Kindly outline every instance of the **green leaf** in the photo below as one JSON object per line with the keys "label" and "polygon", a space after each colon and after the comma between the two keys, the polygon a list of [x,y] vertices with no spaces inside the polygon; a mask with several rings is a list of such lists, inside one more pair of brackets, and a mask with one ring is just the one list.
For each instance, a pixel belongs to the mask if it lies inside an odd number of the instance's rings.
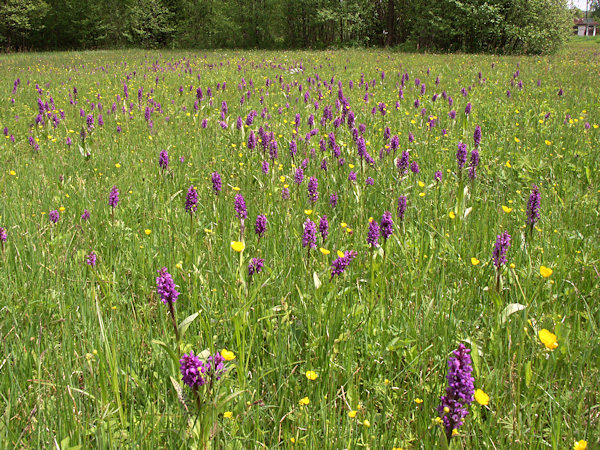
{"label": "green leaf", "polygon": [[171,358],[177,367],[178,363],[179,365],[179,359],[176,355],[174,351],[165,343],[159,340],[154,339],[150,342],[156,345],[158,345],[164,349]]}
{"label": "green leaf", "polygon": [[480,374],[481,364],[480,355],[481,351],[478,346],[471,338],[470,342],[472,350],[470,354],[471,354],[474,369],[477,376],[481,375]]}
{"label": "green leaf", "polygon": [[313,272],[313,282],[314,280],[315,289],[318,290],[322,285],[322,283],[319,278],[317,273],[315,272]]}
{"label": "green leaf", "polygon": [[501,325],[505,325],[504,324],[508,319],[511,315],[526,308],[526,306],[519,303],[513,303],[508,305],[507,305],[501,314]]}
{"label": "green leaf", "polygon": [[467,207],[469,208],[466,208],[463,214],[463,219],[467,219],[465,218],[471,213],[473,208],[471,207]]}
{"label": "green leaf", "polygon": [[229,402],[243,393],[244,391],[240,390],[233,393],[223,398],[219,397],[218,400],[217,407],[217,411],[219,411],[225,407]]}
{"label": "green leaf", "polygon": [[586,177],[589,185],[590,183],[591,185],[591,172],[589,167],[587,166],[586,165],[585,169]]}
{"label": "green leaf", "polygon": [[184,319],[178,326],[178,330],[179,332],[180,338],[184,338],[183,337],[188,328],[194,320],[198,317],[199,313],[197,312],[193,314]]}
{"label": "green leaf", "polygon": [[531,369],[532,364],[531,361],[527,361],[526,365],[525,366],[525,380],[527,388],[529,388],[531,382],[532,376],[532,367]]}

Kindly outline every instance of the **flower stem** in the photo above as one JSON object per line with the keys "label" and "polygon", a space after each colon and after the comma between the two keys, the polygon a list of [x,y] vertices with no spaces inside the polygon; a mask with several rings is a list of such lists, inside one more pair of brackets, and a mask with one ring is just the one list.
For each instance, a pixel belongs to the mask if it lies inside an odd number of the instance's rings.
{"label": "flower stem", "polygon": [[169,310],[171,319],[174,329],[177,345],[177,350],[179,356],[180,348],[180,337],[176,319],[174,306],[173,302],[169,302]]}

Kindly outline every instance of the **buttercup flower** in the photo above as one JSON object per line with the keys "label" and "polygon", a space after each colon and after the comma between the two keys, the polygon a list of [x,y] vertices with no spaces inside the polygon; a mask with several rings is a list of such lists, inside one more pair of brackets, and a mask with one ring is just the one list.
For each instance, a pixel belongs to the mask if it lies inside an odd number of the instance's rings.
{"label": "buttercup flower", "polygon": [[479,389],[478,388],[475,392],[474,397],[475,399],[480,405],[485,406],[489,405],[490,398],[483,390]]}
{"label": "buttercup flower", "polygon": [[545,278],[549,278],[552,275],[553,271],[552,269],[545,266],[541,266],[540,268],[540,272],[541,276]]}
{"label": "buttercup flower", "polygon": [[557,336],[548,330],[546,329],[541,329],[538,334],[540,341],[544,344],[547,349],[552,350],[556,349],[558,347]]}

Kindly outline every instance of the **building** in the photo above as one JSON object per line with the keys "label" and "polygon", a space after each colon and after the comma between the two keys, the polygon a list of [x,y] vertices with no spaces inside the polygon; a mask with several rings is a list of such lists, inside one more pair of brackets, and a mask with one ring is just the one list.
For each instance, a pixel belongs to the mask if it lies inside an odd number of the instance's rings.
{"label": "building", "polygon": [[596,36],[598,29],[600,24],[591,18],[581,18],[577,19],[574,19],[573,34],[580,36]]}

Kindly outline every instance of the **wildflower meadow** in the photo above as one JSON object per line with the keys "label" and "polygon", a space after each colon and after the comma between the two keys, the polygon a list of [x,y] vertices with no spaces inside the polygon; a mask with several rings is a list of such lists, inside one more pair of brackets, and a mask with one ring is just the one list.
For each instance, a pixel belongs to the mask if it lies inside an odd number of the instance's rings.
{"label": "wildflower meadow", "polygon": [[554,56],[524,56],[405,54],[384,50],[296,51],[110,51],[1,55],[0,60],[0,289],[0,447],[5,448],[406,448],[600,448],[600,244],[600,50],[596,45],[572,45]]}

